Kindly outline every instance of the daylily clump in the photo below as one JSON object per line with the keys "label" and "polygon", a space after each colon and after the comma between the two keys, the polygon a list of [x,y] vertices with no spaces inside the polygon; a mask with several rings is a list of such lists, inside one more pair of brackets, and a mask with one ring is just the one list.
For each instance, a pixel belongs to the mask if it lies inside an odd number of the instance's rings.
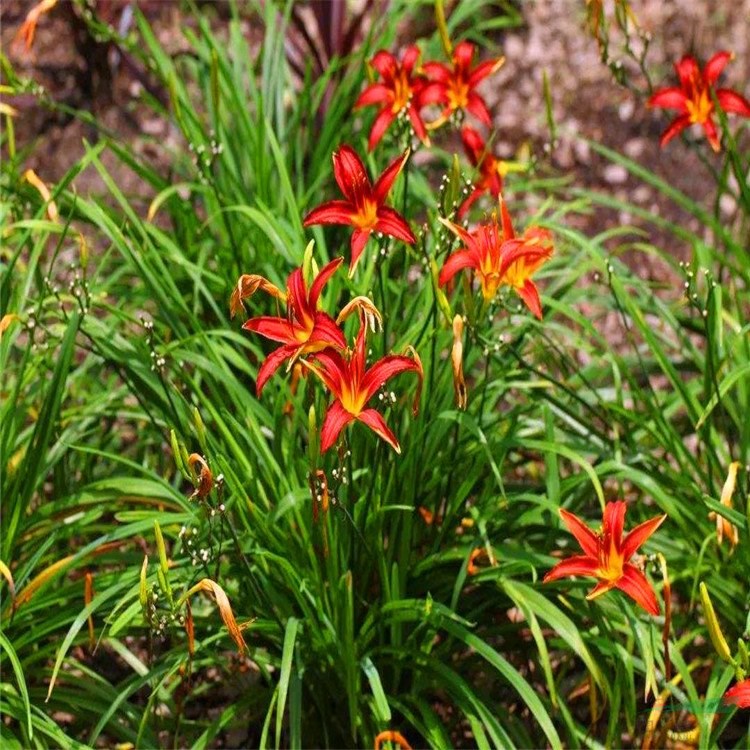
{"label": "daylily clump", "polygon": [[623,537],[626,504],[622,501],[607,503],[604,511],[602,528],[599,533],[592,530],[579,518],[565,509],[559,511],[562,521],[577,540],[584,554],[575,555],[560,562],[544,576],[544,583],[571,576],[595,577],[599,582],[586,598],[593,599],[615,588],[621,590],[652,615],[659,615],[659,606],[656,596],[648,580],[642,571],[629,561],[638,549],[653,534],[666,519],[666,515],[657,516],[637,526]]}
{"label": "daylily clump", "polygon": [[720,151],[720,140],[714,118],[715,110],[713,95],[724,112],[750,118],[750,102],[737,92],[726,88],[715,89],[715,85],[728,62],[732,59],[732,53],[725,51],[720,51],[713,56],[701,71],[695,58],[689,54],[685,56],[674,65],[681,85],[674,87],[666,87],[655,92],[648,101],[648,107],[676,110],[678,114],[661,136],[660,142],[661,146],[665,145],[683,130],[694,124],[701,125],[708,140],[714,151]]}
{"label": "daylily clump", "polygon": [[350,276],[354,272],[364,249],[372,233],[377,232],[399,239],[411,245],[416,239],[406,220],[396,210],[384,205],[389,193],[409,156],[408,150],[391,163],[373,185],[361,160],[355,151],[348,145],[342,145],[333,155],[334,177],[346,200],[331,200],[312,210],[304,219],[304,227],[319,224],[340,224],[354,226],[354,231],[351,238]]}
{"label": "daylily clump", "polygon": [[461,269],[471,268],[479,281],[483,297],[487,301],[492,300],[501,286],[509,286],[513,288],[536,317],[542,319],[541,300],[532,276],[553,254],[551,235],[547,230],[537,227],[531,227],[520,237],[516,237],[506,205],[502,200],[500,204],[501,224],[494,213],[491,222],[479,226],[471,232],[458,225],[446,220],[440,220],[463,241],[463,247],[449,256],[441,269],[438,282],[441,286],[446,285]]}

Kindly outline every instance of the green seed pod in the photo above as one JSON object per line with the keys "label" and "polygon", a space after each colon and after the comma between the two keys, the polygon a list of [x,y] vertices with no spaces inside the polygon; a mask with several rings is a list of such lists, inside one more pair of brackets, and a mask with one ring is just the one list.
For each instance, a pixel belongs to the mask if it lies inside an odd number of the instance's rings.
{"label": "green seed pod", "polygon": [[725,661],[731,664],[735,663],[717,618],[705,583],[700,582],[700,594],[707,626],[712,643],[719,656]]}

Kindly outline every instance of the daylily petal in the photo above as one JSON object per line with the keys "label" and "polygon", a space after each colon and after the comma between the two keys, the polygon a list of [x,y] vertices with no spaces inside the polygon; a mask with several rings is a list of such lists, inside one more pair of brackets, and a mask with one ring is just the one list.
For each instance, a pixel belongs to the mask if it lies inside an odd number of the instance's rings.
{"label": "daylily petal", "polygon": [[516,291],[528,308],[539,320],[543,319],[541,303],[538,289],[531,279],[526,279],[522,287],[516,287]]}
{"label": "daylily petal", "polygon": [[415,244],[416,238],[405,219],[398,212],[391,208],[384,206],[377,209],[377,222],[374,227],[375,231],[378,231],[401,240],[409,244]]}
{"label": "daylily petal", "polygon": [[292,344],[279,347],[268,355],[259,369],[256,379],[256,393],[259,398],[268,380],[276,371],[284,361],[293,357],[296,353],[299,347],[296,345]]}
{"label": "daylily petal", "polygon": [[345,197],[353,204],[358,204],[363,197],[369,198],[371,194],[371,184],[364,165],[358,154],[350,146],[343,144],[332,155],[334,175],[336,181]]}
{"label": "daylily petal", "polygon": [[687,112],[686,103],[687,99],[686,95],[682,89],[678,87],[667,87],[656,91],[649,99],[647,103],[647,107],[655,108],[676,109],[683,113]]}
{"label": "daylily petal", "polygon": [[447,83],[451,77],[451,70],[443,63],[430,61],[432,62],[426,62],[422,65],[422,69],[429,79],[436,82],[443,83]]}
{"label": "daylily petal", "polygon": [[667,515],[660,515],[640,524],[631,530],[625,537],[622,542],[621,552],[625,561],[629,560],[637,550],[659,527],[666,519]]}
{"label": "daylily petal", "polygon": [[371,429],[380,437],[393,447],[396,452],[400,454],[401,451],[399,443],[394,433],[387,426],[382,416],[374,409],[365,409],[355,418],[359,421],[363,423]]}
{"label": "daylily petal", "polygon": [[695,58],[690,55],[686,55],[674,64],[681,84],[685,89],[689,85],[692,78],[696,76],[700,76],[700,71]]}
{"label": "daylily petal", "polygon": [[398,67],[398,63],[395,57],[389,52],[384,50],[380,50],[375,54],[370,62],[372,66],[383,78],[392,79]]}
{"label": "daylily petal", "polygon": [[479,133],[473,128],[468,126],[464,126],[461,131],[461,136],[464,147],[468,157],[473,166],[477,166],[480,161],[485,154],[486,150],[486,146],[485,142]]}
{"label": "daylily petal", "polygon": [[408,115],[413,128],[417,136],[426,146],[430,146],[430,140],[426,128],[419,111],[419,107],[413,103],[408,109]]}
{"label": "daylily petal", "polygon": [[446,88],[444,84],[439,82],[431,82],[419,89],[417,96],[418,104],[419,108],[433,104],[445,103],[447,99]]}
{"label": "daylily petal", "polygon": [[397,115],[389,106],[379,112],[374,121],[371,129],[368,141],[368,150],[373,151]]}
{"label": "daylily petal", "polygon": [[728,62],[733,58],[733,54],[728,51],[719,51],[711,57],[705,66],[703,72],[703,76],[706,83],[710,86],[714,85],[723,71]]}
{"label": "daylily petal", "polygon": [[648,612],[653,615],[658,615],[660,610],[657,598],[649,582],[643,573],[630,563],[625,563],[623,567],[623,572],[622,577],[616,582],[616,587],[625,593]]}
{"label": "daylily petal", "polygon": [[483,123],[489,127],[492,125],[492,119],[484,101],[479,95],[474,92],[469,92],[467,99],[466,110],[472,114]]}
{"label": "daylily petal", "polygon": [[503,238],[505,241],[515,239],[516,234],[513,230],[513,223],[510,218],[510,214],[508,212],[508,206],[502,198],[500,200],[500,218],[503,228]]}
{"label": "daylily petal", "polygon": [[421,367],[418,361],[402,355],[388,355],[379,360],[365,374],[360,386],[361,391],[365,392],[365,403],[367,403],[386,382],[400,373],[410,371],[417,372],[421,379]]}
{"label": "daylily petal", "polygon": [[471,88],[475,87],[477,85],[484,79],[498,70],[506,62],[504,57],[494,59],[488,60],[477,65],[469,76],[468,83]]}
{"label": "daylily petal", "polygon": [[455,66],[467,70],[470,68],[475,52],[475,46],[472,42],[464,41],[456,45],[453,52],[452,58]]}
{"label": "daylily petal", "polygon": [[724,704],[735,705],[741,708],[746,708],[750,707],[750,679],[745,679],[744,681],[736,683],[733,687],[726,691],[723,700]]}
{"label": "daylily petal", "polygon": [[624,524],[624,519],[627,508],[626,503],[621,501],[609,502],[606,504],[603,516],[602,531],[602,535],[609,535],[615,542],[619,550],[620,547]]}
{"label": "daylily petal", "polygon": [[593,600],[610,591],[615,587],[615,583],[611,581],[605,580],[606,581],[601,581],[586,595],[586,599],[590,601]]}
{"label": "daylily petal", "polygon": [[346,340],[343,333],[332,318],[326,313],[320,311],[316,313],[314,326],[307,343],[306,349],[310,349],[311,346],[331,346],[342,350],[346,348]]}
{"label": "daylily petal", "polygon": [[473,204],[485,191],[480,187],[476,187],[462,203],[459,208],[457,214],[457,219],[462,220]]}
{"label": "daylily petal", "polygon": [[744,117],[750,117],[750,101],[735,91],[727,89],[718,89],[716,93],[718,101],[721,107],[725,112],[730,113],[737,114]]}
{"label": "daylily petal", "polygon": [[410,152],[408,148],[403,154],[392,161],[377,180],[372,190],[373,197],[378,205],[383,204],[389,193],[395,181],[408,159]]}
{"label": "daylily petal", "polygon": [[302,360],[302,363],[320,379],[326,387],[337,399],[341,399],[342,387],[347,375],[347,364],[341,354],[336,350],[331,348],[323,350],[314,354],[311,361]]}
{"label": "daylily petal", "polygon": [[405,50],[402,56],[401,65],[405,72],[410,75],[419,59],[421,53],[419,49],[416,45],[409,45]]}
{"label": "daylily petal", "polygon": [[689,115],[681,115],[673,120],[660,138],[660,146],[663,147],[679,133],[690,125],[690,120]]}
{"label": "daylily petal", "polygon": [[555,565],[544,577],[543,582],[545,583],[562,578],[572,576],[592,576],[596,577],[596,572],[598,568],[598,560],[585,555],[576,555],[563,560]]}
{"label": "daylily petal", "polygon": [[369,230],[365,230],[355,229],[351,237],[350,244],[351,253],[349,271],[349,278],[353,275],[354,272],[366,245],[370,237],[371,231]]}
{"label": "daylily petal", "polygon": [[450,230],[466,245],[466,249],[471,250],[476,250],[476,241],[470,232],[461,226],[439,216],[439,221]]}
{"label": "daylily petal", "polygon": [[350,202],[341,200],[333,200],[322,204],[310,211],[304,219],[303,224],[306,227],[317,224],[336,225],[334,224],[351,225],[353,216],[356,214],[356,209]]}
{"label": "daylily petal", "polygon": [[465,268],[471,268],[478,269],[478,263],[475,254],[467,250],[462,250],[454,253],[446,259],[440,271],[438,282],[439,286],[443,286],[447,283],[461,270]]}
{"label": "daylily petal", "polygon": [[309,293],[309,304],[312,309],[316,309],[319,297],[324,287],[342,263],[344,258],[339,257],[324,266],[313,281]]}
{"label": "daylily petal", "polygon": [[390,102],[393,96],[391,89],[382,83],[374,83],[365,88],[355,103],[354,107],[358,108],[375,104],[381,104]]}
{"label": "daylily petal", "polygon": [[341,432],[355,417],[342,406],[341,402],[337,400],[328,408],[321,430],[321,453],[325,453],[337,440]]}
{"label": "daylily petal", "polygon": [[705,134],[708,141],[714,151],[719,152],[721,147],[719,135],[715,124],[712,118],[710,116],[706,121],[702,123]]}
{"label": "daylily petal", "polygon": [[286,344],[295,342],[299,343],[295,337],[293,325],[285,318],[266,316],[260,316],[249,319],[241,326],[246,330],[257,333],[271,340]]}
{"label": "daylily petal", "polygon": [[571,512],[561,508],[559,512],[561,519],[565,525],[578,542],[584,552],[589,556],[596,558],[598,551],[598,537],[583,521]]}
{"label": "daylily petal", "polygon": [[308,302],[308,295],[303,274],[303,269],[300,267],[292,271],[287,278],[287,303],[293,312],[294,318],[306,326],[310,325],[312,321],[312,317],[315,308],[310,306]]}

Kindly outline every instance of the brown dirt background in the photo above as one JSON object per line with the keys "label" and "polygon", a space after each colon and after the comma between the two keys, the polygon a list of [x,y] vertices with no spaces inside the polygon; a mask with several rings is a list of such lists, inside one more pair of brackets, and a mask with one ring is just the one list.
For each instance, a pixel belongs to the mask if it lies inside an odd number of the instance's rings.
{"label": "brown dirt background", "polygon": [[[630,80],[641,95],[616,84],[609,69],[602,63],[596,42],[585,31],[585,0],[526,0],[520,4],[526,25],[500,35],[506,63],[485,88],[498,131],[497,148],[500,154],[510,158],[524,142],[538,152],[549,138],[542,89],[542,73],[548,72],[560,142],[552,153],[552,164],[575,184],[600,190],[697,229],[694,221],[648,186],[630,177],[624,168],[608,163],[593,152],[581,138],[596,140],[648,166],[668,182],[702,203],[714,199],[705,164],[678,140],[660,150],[658,137],[670,119],[668,113],[645,109],[646,82],[636,70]],[[181,144],[175,126],[157,117],[139,101],[146,81],[110,48],[86,42],[86,29],[69,1],[64,0],[40,21],[33,49],[28,53],[11,41],[34,0],[0,0],[0,41],[18,71],[40,83],[56,101],[91,111],[109,130],[157,163],[169,164],[170,151]],[[721,83],[750,97],[750,0],[634,0],[631,4],[641,28],[651,36],[646,64],[654,86],[674,84],[673,61],[690,51],[703,62],[720,48],[733,51],[736,57],[727,68]],[[47,181],[55,182],[83,154],[82,139],[95,140],[96,132],[73,117],[41,108],[28,97],[20,102],[16,131],[20,147],[29,146],[25,164]],[[181,30],[185,21],[178,0],[139,0],[138,7],[146,14],[167,50],[174,53],[186,48]],[[619,223],[630,223],[632,216],[611,211],[598,211],[591,217],[581,219],[581,229],[593,233]],[[139,194],[139,179],[106,152],[103,159],[126,193]],[[96,0],[98,13],[116,27],[123,21],[124,0]],[[103,189],[96,174],[90,169],[76,180],[77,189],[85,193]],[[201,4],[217,27],[225,22],[227,6],[222,2]],[[610,45],[610,58],[622,59],[620,41],[615,34]],[[645,276],[659,277],[664,270],[648,265],[635,269]],[[417,25],[431,27],[433,15],[425,10]],[[728,200],[721,206],[729,221],[735,207]],[[604,0],[605,15],[612,17],[614,0]],[[702,152],[716,165],[720,159],[705,147]],[[665,248],[684,258],[687,248]],[[655,238],[674,243],[674,237]],[[246,33],[254,33],[250,21]]]}

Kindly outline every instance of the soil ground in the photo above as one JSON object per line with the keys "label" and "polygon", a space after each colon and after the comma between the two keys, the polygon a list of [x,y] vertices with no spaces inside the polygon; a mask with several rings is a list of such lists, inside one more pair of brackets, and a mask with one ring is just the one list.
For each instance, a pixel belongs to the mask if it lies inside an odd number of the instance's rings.
{"label": "soil ground", "polygon": [[[552,164],[576,185],[586,186],[635,203],[676,222],[694,221],[654,190],[629,176],[624,168],[607,162],[591,150],[583,139],[595,140],[650,167],[664,180],[704,204],[713,197],[707,169],[696,153],[677,140],[660,150],[659,135],[669,121],[669,113],[645,109],[646,81],[622,54],[621,37],[612,36],[610,59],[622,60],[637,93],[614,82],[610,69],[602,62],[597,44],[585,30],[585,3],[581,0],[526,0],[520,3],[526,25],[503,35],[501,45],[507,61],[486,89],[498,130],[497,149],[509,158],[526,142],[538,151],[549,138],[542,89],[543,70],[549,78],[560,142],[552,153]],[[19,72],[39,82],[57,102],[92,111],[119,138],[167,165],[170,150],[180,142],[176,129],[138,102],[147,80],[111,48],[93,43],[69,1],[63,0],[41,20],[31,52],[11,43],[27,11],[35,4],[30,0],[3,0],[0,30],[2,44]],[[688,51],[704,61],[720,48],[736,53],[721,83],[750,96],[750,0],[633,0],[632,7],[641,29],[652,37],[645,63],[654,86],[674,85],[673,62]],[[73,117],[38,107],[29,97],[20,103],[16,131],[20,145],[31,145],[26,163],[46,180],[54,183],[83,152],[82,139],[94,140],[96,133]],[[178,0],[140,0],[138,6],[150,19],[159,38],[173,54],[186,47],[180,30],[184,21]],[[581,228],[590,233],[633,220],[629,215],[612,211],[601,211],[581,219]],[[128,27],[128,0],[97,0],[98,12],[116,27]],[[140,187],[137,177],[105,153],[105,163],[126,193],[137,194]],[[642,258],[636,262],[636,271],[652,278],[669,275],[664,268]],[[77,178],[77,189],[85,192],[101,189],[96,174],[91,170]],[[222,3],[204,3],[203,8],[222,24]],[[686,257],[689,248],[664,247],[679,257]],[[614,0],[604,0],[605,17],[612,17]],[[714,165],[719,160],[706,146],[701,150]],[[730,220],[733,208],[729,201],[721,205]],[[676,242],[668,236],[654,241]]]}

